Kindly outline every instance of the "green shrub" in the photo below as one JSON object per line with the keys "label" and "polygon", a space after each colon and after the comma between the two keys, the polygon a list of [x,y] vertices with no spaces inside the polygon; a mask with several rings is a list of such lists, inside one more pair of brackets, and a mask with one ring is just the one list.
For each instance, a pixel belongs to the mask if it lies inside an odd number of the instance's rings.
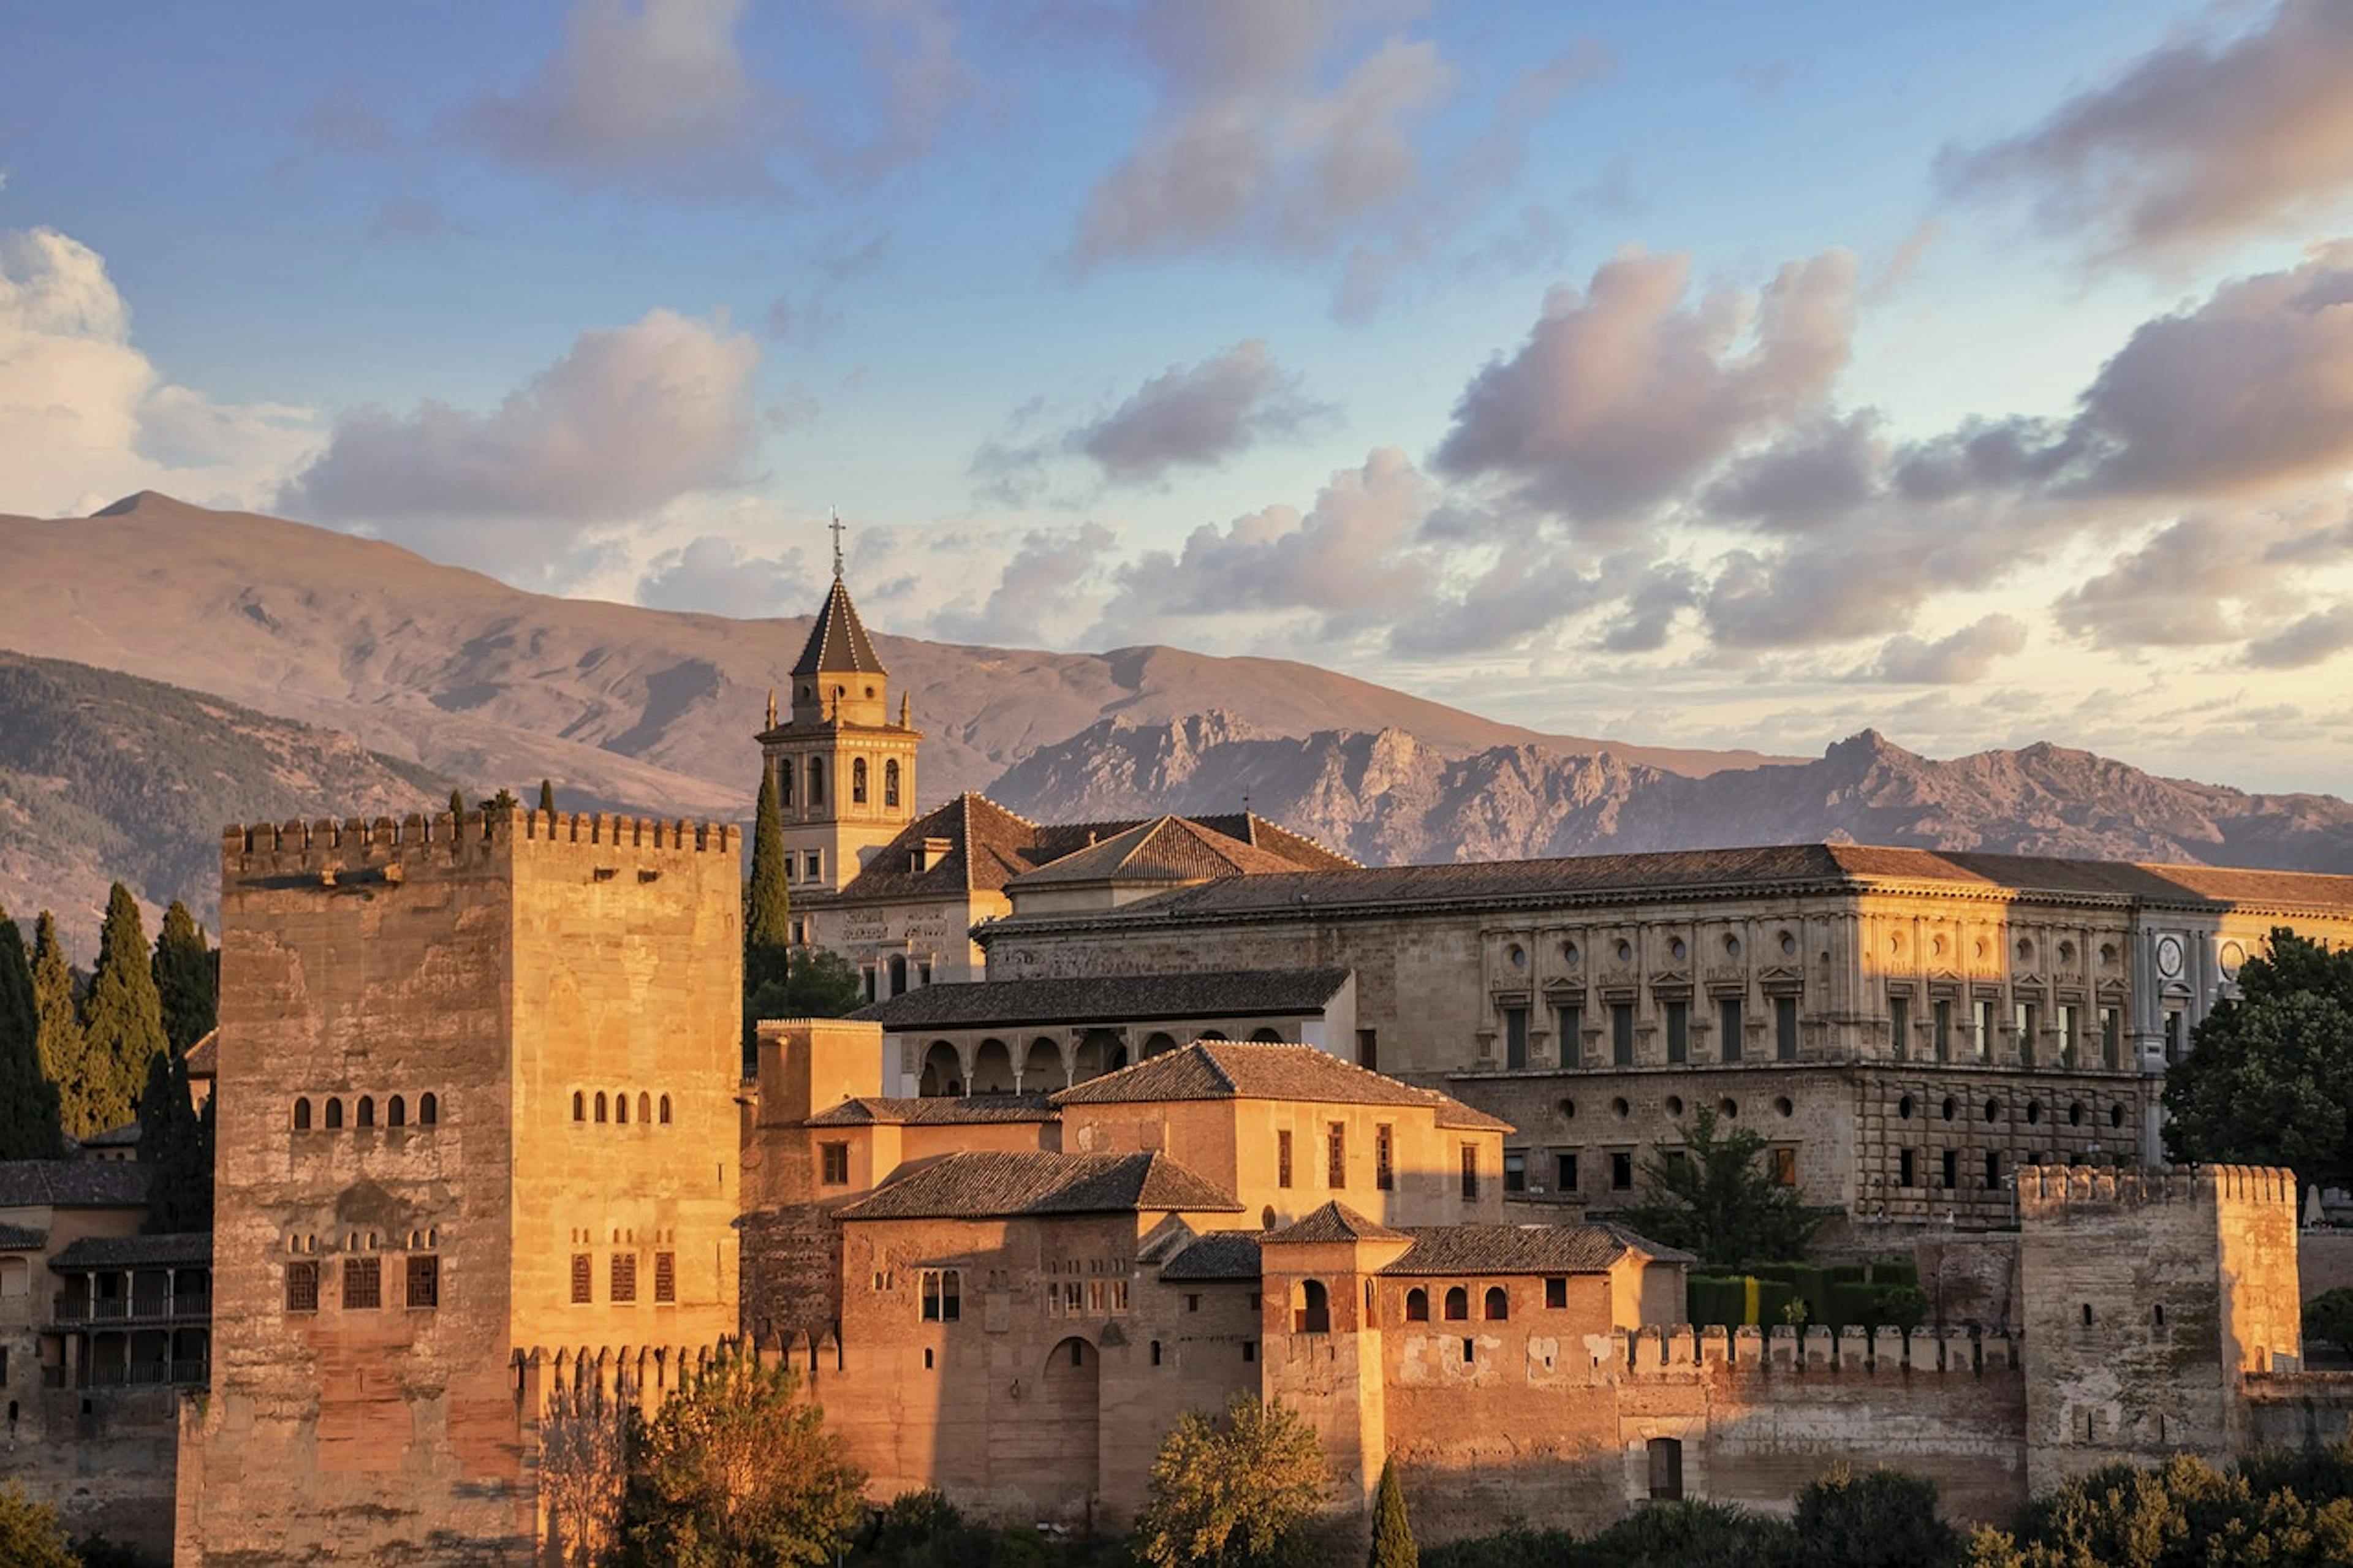
{"label": "green shrub", "polygon": [[2304,1334],[2308,1339],[2324,1341],[2353,1353],[2353,1286],[2327,1290],[2304,1305]]}
{"label": "green shrub", "polygon": [[1768,1327],[1787,1322],[1788,1307],[1801,1300],[1793,1287],[1787,1282],[1760,1279],[1757,1280],[1753,1315],[1753,1321]]}
{"label": "green shrub", "polygon": [[1734,1327],[1754,1321],[1757,1285],[1752,1278],[1742,1276],[1692,1276],[1687,1282],[1687,1316],[1694,1324]]}

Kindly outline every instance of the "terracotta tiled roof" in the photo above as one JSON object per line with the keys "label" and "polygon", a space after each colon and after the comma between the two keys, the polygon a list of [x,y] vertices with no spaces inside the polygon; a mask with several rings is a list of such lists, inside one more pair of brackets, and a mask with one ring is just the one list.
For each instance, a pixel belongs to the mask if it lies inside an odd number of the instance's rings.
{"label": "terracotta tiled roof", "polygon": [[219,1032],[216,1027],[209,1031],[189,1048],[185,1058],[190,1079],[216,1079]]}
{"label": "terracotta tiled roof", "polygon": [[0,1162],[0,1208],[39,1206],[60,1207],[135,1207],[146,1204],[151,1168],[127,1161],[51,1160]]}
{"label": "terracotta tiled roof", "polygon": [[816,1127],[841,1127],[881,1124],[902,1125],[944,1125],[1045,1122],[1060,1120],[1060,1113],[1050,1107],[1043,1094],[999,1094],[955,1098],[944,1097],[923,1098],[854,1097],[810,1118],[806,1125]]}
{"label": "terracotta tiled roof", "polygon": [[1191,883],[1229,876],[1294,872],[1301,868],[1294,860],[1175,816],[1163,816],[1015,879],[1009,885],[1013,889],[1096,882],[1146,883]]}
{"label": "terracotta tiled roof", "polygon": [[1198,1041],[1054,1093],[1050,1100],[1058,1106],[1102,1103],[1142,1103],[1234,1099],[1427,1107],[1438,1112],[1440,1125],[1508,1129],[1508,1125],[1437,1092],[1401,1083],[1345,1061],[1314,1047],[1298,1045]]}
{"label": "terracotta tiled roof", "polygon": [[212,1257],[213,1237],[210,1231],[144,1235],[121,1237],[80,1237],[50,1259],[50,1268],[63,1272],[81,1268],[132,1268],[208,1264]]}
{"label": "terracotta tiled roof", "polygon": [[1203,1234],[1166,1260],[1159,1272],[1163,1281],[1257,1279],[1261,1275],[1261,1233],[1247,1231],[1219,1231]]}
{"label": "terracotta tiled roof", "polygon": [[1558,1274],[1603,1272],[1631,1251],[1664,1262],[1690,1262],[1691,1255],[1646,1241],[1621,1227],[1602,1225],[1529,1226],[1469,1224],[1409,1229],[1413,1244],[1406,1254],[1380,1270],[1384,1275],[1409,1276]]}
{"label": "terracotta tiled roof", "polygon": [[790,672],[795,678],[823,673],[856,672],[880,675],[887,673],[875,652],[841,579],[836,576],[802,652]]}
{"label": "terracotta tiled roof", "polygon": [[1161,1152],[1111,1155],[983,1152],[956,1154],[913,1169],[839,1213],[843,1220],[982,1218],[1134,1212],[1240,1212],[1241,1205],[1229,1194]]}
{"label": "terracotta tiled roof", "polygon": [[45,1228],[0,1224],[0,1251],[27,1251],[37,1250],[46,1245],[47,1233]]}
{"label": "terracotta tiled roof", "polygon": [[1290,1243],[1303,1244],[1341,1243],[1366,1240],[1407,1240],[1407,1233],[1391,1229],[1332,1199],[1293,1223],[1266,1234],[1261,1240],[1268,1245]]}
{"label": "terracotta tiled roof", "polygon": [[851,1017],[878,1023],[890,1032],[983,1026],[1319,1015],[1347,981],[1350,972],[1341,967],[1282,970],[1200,972],[1188,973],[945,983],[919,988],[857,1011]]}
{"label": "terracotta tiled roof", "polygon": [[97,1132],[75,1141],[83,1149],[136,1147],[141,1136],[141,1125],[135,1119],[121,1125]]}

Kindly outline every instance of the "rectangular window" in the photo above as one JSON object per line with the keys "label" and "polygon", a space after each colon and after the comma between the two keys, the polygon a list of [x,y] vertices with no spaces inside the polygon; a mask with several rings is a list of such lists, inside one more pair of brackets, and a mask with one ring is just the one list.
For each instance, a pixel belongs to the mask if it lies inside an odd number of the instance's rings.
{"label": "rectangular window", "polygon": [[2083,1065],[2081,1030],[2082,1007],[2069,1003],[2061,1006],[2062,1061],[2070,1069]]}
{"label": "rectangular window", "polygon": [[821,1162],[821,1182],[830,1185],[846,1185],[849,1180],[849,1147],[847,1142],[828,1142],[820,1145]]}
{"label": "rectangular window", "polygon": [[1377,1037],[1377,1030],[1369,1028],[1358,1028],[1356,1032],[1356,1061],[1358,1066],[1377,1071],[1378,1064]]}
{"label": "rectangular window", "polygon": [[1065,1315],[1073,1316],[1080,1315],[1083,1310],[1083,1292],[1082,1284],[1078,1281],[1065,1281],[1062,1289],[1062,1305]]}
{"label": "rectangular window", "polygon": [[570,1300],[573,1304],[586,1304],[592,1301],[592,1259],[588,1254],[575,1254],[572,1256],[570,1274]]}
{"label": "rectangular window", "polygon": [[1793,1148],[1782,1147],[1771,1150],[1771,1163],[1773,1178],[1776,1184],[1787,1187],[1795,1187],[1798,1184],[1797,1151]]}
{"label": "rectangular window", "polygon": [[1104,1310],[1104,1297],[1103,1282],[1099,1280],[1090,1280],[1086,1287],[1086,1305],[1089,1312],[1099,1315]]}
{"label": "rectangular window", "polygon": [[1989,1191],[1999,1190],[2001,1184],[2001,1155],[1999,1150],[1987,1150],[1984,1155],[1985,1187]]}
{"label": "rectangular window", "polygon": [[1610,1005],[1613,1065],[1623,1067],[1634,1065],[1634,1006],[1629,1003],[1614,1003]]}
{"label": "rectangular window", "polygon": [[1728,1063],[1741,1061],[1744,1052],[1743,1031],[1743,1005],[1740,998],[1721,998],[1719,1002],[1719,1023],[1721,1060]]}
{"label": "rectangular window", "polygon": [[2164,1015],[2164,1036],[2166,1061],[2169,1064],[2178,1064],[2186,1059],[2187,1048],[2183,1026],[2183,1015],[2179,1009],[2168,1009]]}
{"label": "rectangular window", "polygon": [[1891,1055],[1895,1061],[1907,1060],[1910,1045],[1909,996],[1891,995],[1889,1002],[1891,1026]]}
{"label": "rectangular window", "polygon": [[1504,1189],[1507,1194],[1525,1193],[1525,1187],[1526,1156],[1525,1151],[1505,1150],[1503,1159],[1503,1176]]}
{"label": "rectangular window", "polygon": [[1564,1277],[1547,1277],[1545,1282],[1546,1309],[1564,1310],[1567,1304],[1567,1279]]}
{"label": "rectangular window", "polygon": [[1688,1023],[1689,1003],[1679,999],[1668,1002],[1666,1005],[1666,1054],[1669,1064],[1683,1064],[1688,1061]]}
{"label": "rectangular window", "polygon": [[1505,1047],[1505,1067],[1512,1069],[1525,1069],[1528,1065],[1528,1010],[1524,1006],[1512,1006],[1502,1009]]}
{"label": "rectangular window", "polygon": [[1915,1185],[1915,1155],[1912,1149],[1904,1149],[1898,1152],[1898,1177],[1897,1184],[1900,1188],[1910,1189]]}
{"label": "rectangular window", "polygon": [[2015,1020],[2018,1037],[2018,1060],[2021,1066],[2031,1067],[2035,1063],[2037,1026],[2037,1009],[2032,1003],[2021,1001],[2015,1005]]}
{"label": "rectangular window", "polygon": [[1773,998],[1777,1058],[1782,1061],[1795,1061],[1799,1056],[1798,998],[1793,995],[1782,995]]}
{"label": "rectangular window", "polygon": [[1475,1144],[1465,1143],[1461,1146],[1461,1195],[1467,1200],[1475,1200],[1479,1194],[1479,1174],[1477,1148]]}
{"label": "rectangular window", "polygon": [[676,1260],[674,1252],[663,1251],[655,1254],[654,1288],[654,1299],[657,1303],[674,1303],[676,1300]]}
{"label": "rectangular window", "polygon": [[343,1266],[343,1305],[345,1310],[375,1310],[381,1306],[381,1258],[370,1256],[347,1258]]}
{"label": "rectangular window", "polygon": [[1335,1190],[1345,1189],[1346,1178],[1345,1123],[1332,1122],[1327,1125],[1327,1187]]}
{"label": "rectangular window", "polygon": [[1936,1062],[1947,1062],[1952,1059],[1953,1002],[1948,998],[1937,998],[1934,1003],[1934,1052]]}
{"label": "rectangular window", "polygon": [[1184,1297],[1184,1310],[1188,1313],[1195,1313],[1198,1311],[1201,1299],[1199,1293],[1187,1293]]}
{"label": "rectangular window", "polygon": [[1992,1059],[1997,1024],[1997,1005],[1993,1000],[1982,998],[1976,1002],[1976,1059],[1982,1063]]}
{"label": "rectangular window", "polygon": [[320,1265],[315,1261],[294,1261],[288,1265],[286,1279],[286,1310],[290,1313],[310,1313],[318,1311],[320,1293]]}
{"label": "rectangular window", "polygon": [[2121,1023],[2120,1010],[2113,1006],[2101,1008],[2099,1016],[2103,1065],[2112,1070],[2121,1069],[2122,1064]]}
{"label": "rectangular window", "polygon": [[1382,1124],[1376,1128],[1376,1184],[1378,1191],[1389,1191],[1394,1189],[1395,1182],[1394,1161],[1394,1133],[1391,1125]]}
{"label": "rectangular window", "polygon": [[1957,1189],[1957,1151],[1947,1150],[1942,1152],[1941,1185],[1947,1191]]}
{"label": "rectangular window", "polygon": [[1293,1135],[1289,1130],[1280,1130],[1277,1133],[1277,1184],[1279,1187],[1288,1189],[1293,1185]]}
{"label": "rectangular window", "polygon": [[406,1259],[405,1304],[411,1310],[438,1308],[438,1259],[437,1254],[413,1255]]}
{"label": "rectangular window", "polygon": [[[961,1321],[961,1271],[957,1269],[927,1269],[922,1271],[920,1282],[922,1320],[928,1321],[952,1322]],[[1068,1307],[1074,1315],[1079,1307],[1078,1284],[1072,1281],[1069,1286]]]}
{"label": "rectangular window", "polygon": [[632,1251],[611,1254],[609,1268],[609,1300],[617,1303],[633,1303],[636,1299],[638,1257]]}
{"label": "rectangular window", "polygon": [[1633,1186],[1633,1157],[1631,1152],[1617,1151],[1609,1153],[1611,1190],[1619,1192],[1631,1191]]}
{"label": "rectangular window", "polygon": [[1563,1068],[1575,1069],[1582,1066],[1581,1005],[1575,1004],[1563,1004],[1556,1007],[1556,1021],[1558,1037],[1558,1060]]}
{"label": "rectangular window", "polygon": [[1573,1194],[1580,1191],[1578,1155],[1577,1152],[1562,1151],[1556,1153],[1556,1191],[1565,1194]]}

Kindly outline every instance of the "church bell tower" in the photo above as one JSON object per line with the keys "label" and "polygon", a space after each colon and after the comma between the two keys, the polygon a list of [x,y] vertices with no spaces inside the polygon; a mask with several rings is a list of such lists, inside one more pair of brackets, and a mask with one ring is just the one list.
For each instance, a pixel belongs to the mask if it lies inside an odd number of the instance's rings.
{"label": "church bell tower", "polygon": [[886,671],[877,656],[843,580],[840,521],[834,520],[833,583],[790,675],[790,714],[779,723],[775,694],[771,693],[767,728],[758,734],[765,763],[776,778],[791,883],[797,891],[837,891],[857,875],[866,858],[896,837],[915,816],[916,752],[921,735],[909,725],[909,707],[902,695],[896,722],[891,721]]}

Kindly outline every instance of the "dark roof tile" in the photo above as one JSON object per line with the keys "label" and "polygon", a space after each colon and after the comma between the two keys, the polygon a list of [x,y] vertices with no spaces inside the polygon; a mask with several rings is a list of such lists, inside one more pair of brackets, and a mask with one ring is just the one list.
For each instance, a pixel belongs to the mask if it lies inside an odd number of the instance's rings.
{"label": "dark roof tile", "polygon": [[1060,1117],[1041,1094],[999,1094],[954,1098],[855,1097],[811,1117],[806,1124],[814,1127],[843,1127],[881,1124],[922,1126],[1042,1122],[1057,1121]]}
{"label": "dark roof tile", "polygon": [[146,1204],[151,1172],[149,1167],[128,1161],[51,1160],[0,1162],[0,1208],[41,1206],[57,1207],[136,1207]]}
{"label": "dark roof tile", "polygon": [[75,1240],[50,1260],[50,1268],[62,1271],[82,1268],[131,1268],[210,1264],[213,1238],[211,1232],[186,1232],[114,1237],[84,1237]]}
{"label": "dark roof tile", "polygon": [[1165,1281],[1256,1280],[1261,1275],[1261,1233],[1247,1231],[1218,1231],[1203,1234],[1177,1252],[1162,1266],[1159,1277]]}
{"label": "dark roof tile", "polygon": [[0,1251],[27,1251],[37,1250],[46,1245],[47,1235],[46,1228],[23,1226],[12,1225],[0,1225]]}
{"label": "dark roof tile", "polygon": [[955,1154],[910,1171],[839,1213],[843,1220],[983,1218],[1135,1212],[1240,1212],[1241,1206],[1232,1196],[1164,1154],[1089,1155],[1040,1152],[981,1152]]}
{"label": "dark roof tile", "polygon": [[808,639],[790,672],[796,678],[828,673],[854,672],[881,675],[886,673],[851,603],[844,582],[837,575],[810,632]]}
{"label": "dark roof tile", "polygon": [[1690,1262],[1691,1255],[1649,1242],[1620,1226],[1600,1225],[1529,1226],[1470,1224],[1408,1229],[1413,1246],[1400,1258],[1380,1270],[1389,1276],[1543,1275],[1604,1272],[1631,1251],[1665,1262]]}
{"label": "dark roof tile", "polygon": [[1270,1043],[1197,1041],[1053,1094],[1051,1102],[1060,1107],[1102,1103],[1146,1103],[1229,1099],[1426,1107],[1437,1112],[1440,1125],[1506,1129],[1510,1126],[1438,1092],[1408,1085],[1347,1062],[1315,1047]]}
{"label": "dark roof tile", "polygon": [[1301,1244],[1345,1243],[1364,1240],[1408,1240],[1407,1233],[1390,1228],[1362,1215],[1335,1200],[1330,1200],[1300,1219],[1263,1236],[1265,1244],[1293,1243]]}
{"label": "dark roof tile", "polygon": [[1184,884],[1229,876],[1296,872],[1300,868],[1297,861],[1177,816],[1166,815],[1014,879],[1008,887],[1016,891],[1033,888],[1093,882]]}

